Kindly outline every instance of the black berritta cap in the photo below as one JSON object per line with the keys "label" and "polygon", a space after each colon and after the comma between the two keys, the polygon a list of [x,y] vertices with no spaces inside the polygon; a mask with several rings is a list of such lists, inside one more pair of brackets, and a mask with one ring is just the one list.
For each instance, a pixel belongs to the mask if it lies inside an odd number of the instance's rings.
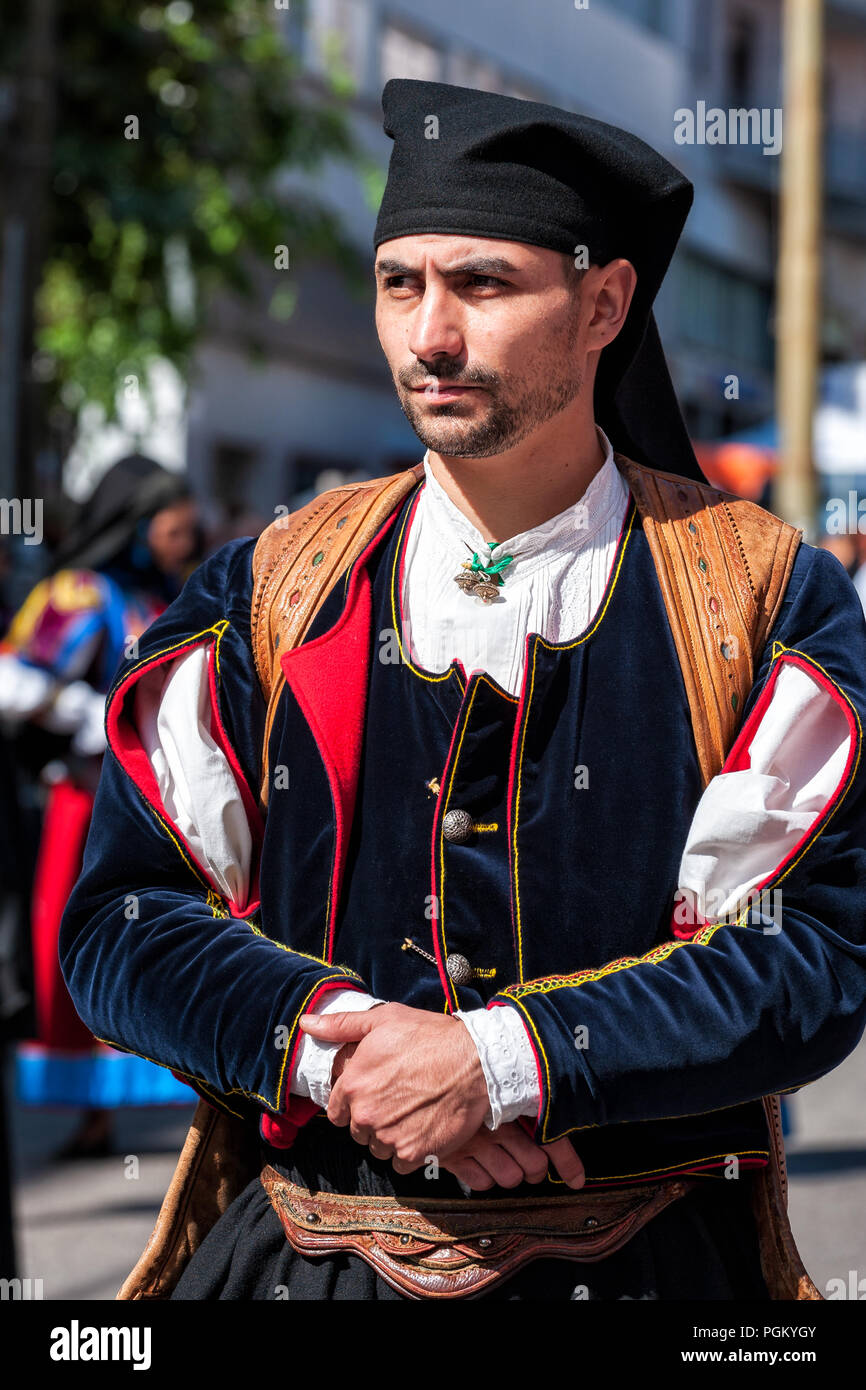
{"label": "black berritta cap", "polygon": [[[585,245],[590,264],[625,256],[635,266],[638,281],[628,318],[616,340],[603,351],[596,379],[596,418],[617,448],[644,463],[703,479],[682,422],[653,319],[652,307],[691,207],[694,188],[688,179],[658,152],[631,133],[586,116],[542,103],[435,82],[393,79],[383,91],[384,130],[394,140],[386,185],[375,228],[374,244],[409,235],[434,233],[472,235],[524,242],[572,255]],[[658,417],[649,436],[641,416],[645,410]],[[636,418],[630,406],[627,421],[616,400],[639,405]]]}

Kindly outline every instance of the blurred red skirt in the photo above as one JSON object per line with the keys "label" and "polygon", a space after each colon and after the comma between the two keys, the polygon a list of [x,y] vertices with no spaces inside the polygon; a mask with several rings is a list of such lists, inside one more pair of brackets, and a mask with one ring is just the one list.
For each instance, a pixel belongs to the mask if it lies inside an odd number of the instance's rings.
{"label": "blurred red skirt", "polygon": [[59,927],[64,908],[82,868],[84,846],[91,818],[94,794],[66,779],[52,785],[45,811],[33,887],[32,938],[37,1039],[42,1045],[65,1051],[91,1051],[96,1044],[93,1035],[77,1014],[62,976],[58,954]]}
{"label": "blurred red skirt", "polygon": [[124,1052],[98,1041],[76,1012],[61,972],[58,952],[60,923],[69,896],[82,868],[85,843],[93,809],[94,793],[69,780],[60,780],[51,787],[46,805],[34,879],[31,922],[37,1035],[35,1041],[19,1044],[16,1053],[16,1095],[22,1105],[111,1107],[190,1104],[196,1097],[169,1069],[132,1053]]}

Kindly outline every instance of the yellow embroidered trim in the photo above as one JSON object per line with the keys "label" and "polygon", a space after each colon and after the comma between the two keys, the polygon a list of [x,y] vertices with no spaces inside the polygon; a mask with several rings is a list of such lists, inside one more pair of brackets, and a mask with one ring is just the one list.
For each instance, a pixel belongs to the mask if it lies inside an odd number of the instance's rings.
{"label": "yellow embroidered trim", "polygon": [[[442,807],[442,818],[440,826],[438,862],[439,862],[438,891],[439,912],[438,921],[439,938],[442,950],[443,963],[447,966],[447,948],[444,925],[444,893],[445,869],[443,849],[444,837],[444,816],[447,810],[456,771],[458,765],[463,741],[470,717],[473,703],[482,683],[494,688],[484,674],[478,677],[467,706],[462,716],[463,724],[454,756]],[[446,991],[446,1001],[445,1012],[449,1011],[451,1002],[460,1007],[456,989],[446,971],[450,996]],[[498,830],[498,822],[475,826],[476,830]],[[493,978],[495,971],[491,974],[480,971],[475,972],[481,978]]]}
{"label": "yellow embroidered trim", "polygon": [[110,703],[120,685],[124,682],[141,667],[152,662],[157,658],[163,656],[184,646],[190,646],[209,634],[214,633],[219,641],[230,624],[228,619],[220,619],[213,625],[194,634],[186,636],[164,648],[147,654],[119,673],[106,697],[106,706]]}
{"label": "yellow embroidered trim", "polygon": [[491,822],[493,823],[475,824],[473,828],[475,833],[496,832],[499,828],[499,822]]}
{"label": "yellow embroidered trim", "polygon": [[629,519],[599,612],[591,626],[577,638],[568,643],[551,643],[536,634],[532,656],[529,689],[521,733],[518,763],[511,846],[512,856],[512,874],[515,908],[518,975],[520,982],[524,980],[523,967],[522,928],[518,868],[519,853],[517,839],[524,753],[528,718],[534,692],[535,665],[538,649],[542,645],[549,651],[559,650],[566,651],[583,644],[595,633],[605,616],[619,577],[636,515],[636,508],[633,496],[629,502]]}
{"label": "yellow embroidered trim", "polygon": [[479,674],[479,680],[483,679],[495,694],[507,700],[516,706],[519,705],[519,697],[511,694],[505,690],[486,671]]}
{"label": "yellow embroidered trim", "polygon": [[183,860],[196,878],[205,888],[209,888],[209,883],[195,864],[191,860],[169,824],[159,814],[143,794],[139,791],[140,798],[148,811],[160,827],[169,837]]}
{"label": "yellow embroidered trim", "polygon": [[545,1139],[551,1099],[551,1083],[549,1063],[539,1034],[531,1015],[520,999],[514,999],[514,1006],[518,1008],[523,1016],[526,1026],[532,1034],[537,1045],[538,1053],[543,1063],[545,1075],[544,1086],[544,1092],[547,1098],[541,1128],[543,1141]]}
{"label": "yellow embroidered trim", "polygon": [[[727,1153],[702,1156],[648,1170],[639,1170],[629,1173],[613,1175],[604,1175],[588,1180],[588,1187],[597,1182],[623,1180],[637,1177],[654,1175],[674,1171],[688,1171],[698,1164],[710,1162],[717,1159],[726,1160],[735,1157],[741,1158],[750,1156],[769,1157],[769,1150],[734,1150]],[[548,1175],[548,1181],[564,1186],[564,1180]]]}
{"label": "yellow embroidered trim", "polygon": [[[442,820],[440,824],[439,849],[438,859],[439,863],[438,899],[439,903],[439,936],[444,962],[447,966],[447,948],[444,925],[444,892],[445,870],[443,849],[444,831],[444,817],[449,802],[454,778],[458,764],[464,736],[468,725],[474,700],[482,684],[486,684],[494,693],[501,693],[487,675],[483,673],[478,676],[467,706],[463,714],[463,723],[453,760],[442,809]],[[445,1012],[449,1012],[451,1002],[459,1007],[459,999],[455,985],[445,973],[453,999],[446,993]],[[499,829],[499,822],[477,824],[474,829],[480,832],[495,831]],[[488,979],[495,978],[495,969],[490,971],[475,970],[476,977]]]}
{"label": "yellow embroidered trim", "polygon": [[[673,951],[693,944],[706,945],[715,932],[730,924],[720,923],[707,925],[687,941],[677,941],[663,944],[641,957],[624,957],[596,970],[585,970],[570,976],[554,976],[520,985],[508,987],[499,992],[520,1008],[535,1038],[544,1065],[546,1080],[545,1092],[547,1097],[542,1125],[543,1142],[554,1142],[546,1135],[552,1096],[549,1063],[540,1035],[522,1000],[529,995],[546,994],[565,987],[576,987],[583,983],[603,978],[608,975],[644,962],[656,963],[669,957]],[[584,1126],[573,1126],[555,1138],[560,1138],[576,1130],[599,1127],[595,1123]],[[682,1118],[684,1116],[661,1116],[652,1119]]]}
{"label": "yellow embroidered trim", "polygon": [[[257,935],[267,940],[273,945],[290,953],[310,960],[327,967],[332,966],[332,962],[321,956],[317,956],[286,945],[269,936],[251,922],[247,922],[251,930]],[[352,977],[360,983],[364,983],[361,976],[349,967],[345,966],[339,966],[340,971],[344,974]]]}
{"label": "yellow embroidered trim", "polygon": [[228,918],[230,914],[224,899],[213,889],[209,888],[207,892],[206,899],[207,905],[211,908],[214,918]]}
{"label": "yellow embroidered trim", "polygon": [[[276,1101],[272,1102],[263,1095],[240,1088],[232,1088],[225,1092],[217,1092],[203,1079],[135,1052],[129,1048],[120,1049],[186,1076],[215,1096],[240,1094],[250,1099],[257,1100],[276,1113],[280,1113],[279,1098],[287,1060],[292,1049],[291,1042],[297,1030],[298,1020],[308,1000],[322,984],[331,979],[353,978],[359,983],[364,983],[355,972],[347,969],[318,981],[305,1000],[292,1026],[277,1084]],[[119,686],[140,668],[180,647],[191,646],[212,632],[215,636],[214,648],[216,677],[220,678],[220,641],[231,623],[226,619],[221,619],[210,627],[144,657],[121,675],[107,698],[106,704],[112,699]],[[170,827],[143,796],[144,803],[157,822],[169,836],[186,864],[206,889],[206,902],[216,919],[231,916],[222,899],[191,861]],[[238,918],[239,922],[243,920],[253,933],[270,941],[272,945],[324,965],[331,964],[321,958],[297,951],[269,937],[249,920]],[[107,1039],[97,1039],[113,1047],[119,1046]]]}
{"label": "yellow embroidered trim", "polygon": [[619,958],[601,967],[585,969],[568,975],[557,974],[508,987],[501,992],[514,1000],[536,994],[546,994],[561,988],[571,988],[587,982],[592,982],[642,963],[657,963],[666,959],[676,950],[691,944],[706,944],[717,930],[730,924],[723,922],[705,925],[687,941],[676,941],[662,943],[640,957],[630,956]]}

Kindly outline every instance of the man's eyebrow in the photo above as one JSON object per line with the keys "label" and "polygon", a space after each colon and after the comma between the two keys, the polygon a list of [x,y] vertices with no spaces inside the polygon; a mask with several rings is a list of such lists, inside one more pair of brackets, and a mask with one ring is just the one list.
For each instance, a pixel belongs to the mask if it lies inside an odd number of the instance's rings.
{"label": "man's eyebrow", "polygon": [[[504,258],[488,256],[474,256],[447,270],[443,269],[440,274],[447,277],[470,273],[479,274],[510,273],[519,273],[520,268]],[[376,275],[408,275],[417,274],[418,270],[397,260],[383,258],[375,265]]]}

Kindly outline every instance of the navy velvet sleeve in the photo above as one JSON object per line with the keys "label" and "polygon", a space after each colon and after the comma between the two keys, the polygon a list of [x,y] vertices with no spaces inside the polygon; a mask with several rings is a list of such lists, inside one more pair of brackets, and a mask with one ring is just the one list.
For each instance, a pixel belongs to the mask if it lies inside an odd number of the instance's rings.
{"label": "navy velvet sleeve", "polygon": [[645,955],[613,960],[601,968],[528,981],[502,990],[490,1004],[518,1007],[536,1053],[542,1093],[535,1136],[546,1141],[585,1127],[703,1113],[799,1087],[828,1073],[854,1049],[866,1025],[866,762],[861,755],[866,702],[866,625],[857,594],[842,566],[828,553],[802,544],[783,603],[765,648],[742,716],[741,735],[756,726],[782,662],[797,663],[830,693],[851,729],[850,752],[837,789],[798,847],[777,866],[762,891],[782,890],[782,911],[769,916],[756,906],[735,920],[714,921],[683,940],[665,940]]}
{"label": "navy velvet sleeve", "polygon": [[257,884],[262,825],[259,793],[265,708],[250,645],[251,562],[255,539],[244,538],[227,543],[195,571],[176,600],[141,636],[135,658],[121,662],[105,703],[108,741],[81,873],[62,917],[59,958],[76,1010],[99,1039],[171,1068],[199,1093],[222,1108],[239,1114],[284,1113],[301,1015],[327,989],[362,984],[355,972],[294,951],[263,934],[255,892],[243,904],[231,903],[218,893],[162,806],[148,759],[137,737],[131,711],[136,684],[148,672],[201,644],[208,647],[213,730],[236,774],[254,833],[253,884]]}

